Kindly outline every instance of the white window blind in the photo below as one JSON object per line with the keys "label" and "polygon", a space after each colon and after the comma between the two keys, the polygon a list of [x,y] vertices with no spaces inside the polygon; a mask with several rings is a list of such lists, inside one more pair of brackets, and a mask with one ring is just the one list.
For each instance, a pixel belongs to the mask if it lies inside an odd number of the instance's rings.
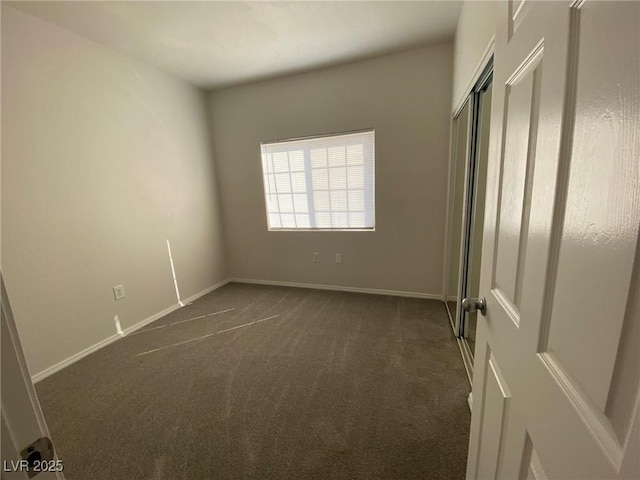
{"label": "white window blind", "polygon": [[358,132],[261,143],[265,198],[269,230],[298,229],[373,230],[375,225],[374,190],[374,130]]}

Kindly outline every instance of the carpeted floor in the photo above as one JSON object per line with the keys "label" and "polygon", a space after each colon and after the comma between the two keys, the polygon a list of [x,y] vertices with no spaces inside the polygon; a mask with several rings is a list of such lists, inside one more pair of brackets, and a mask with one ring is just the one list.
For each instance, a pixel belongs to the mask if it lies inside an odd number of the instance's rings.
{"label": "carpeted floor", "polygon": [[230,284],[83,359],[35,385],[60,458],[64,461],[67,480],[221,479],[463,479],[465,473],[470,415],[467,403],[469,385],[443,303],[429,300],[256,285]]}

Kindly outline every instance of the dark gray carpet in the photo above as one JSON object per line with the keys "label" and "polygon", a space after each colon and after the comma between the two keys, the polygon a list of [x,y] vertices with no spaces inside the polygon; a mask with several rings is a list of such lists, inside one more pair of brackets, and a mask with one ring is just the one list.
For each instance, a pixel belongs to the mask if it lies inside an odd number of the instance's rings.
{"label": "dark gray carpet", "polygon": [[[465,472],[470,416],[466,398],[470,387],[443,303],[418,299],[267,286],[230,284],[87,357],[37,384],[37,391],[60,458],[64,461],[66,477],[71,480],[209,479],[463,479]],[[235,310],[193,320],[189,319],[231,308]],[[240,328],[234,327],[277,315],[270,319]]]}

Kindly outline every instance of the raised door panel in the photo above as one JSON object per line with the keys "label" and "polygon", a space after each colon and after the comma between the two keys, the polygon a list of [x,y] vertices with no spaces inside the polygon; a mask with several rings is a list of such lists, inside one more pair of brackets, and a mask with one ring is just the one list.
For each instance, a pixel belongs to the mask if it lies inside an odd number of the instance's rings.
{"label": "raised door panel", "polygon": [[545,480],[549,477],[547,477],[537,452],[536,448],[535,448],[530,436],[527,433],[521,461],[520,473],[518,477],[521,480]]}
{"label": "raised door panel", "polygon": [[[537,417],[530,425],[532,439],[550,439],[540,444],[539,456],[551,477],[617,478],[629,453],[630,431],[637,413],[638,377],[637,358],[640,351],[638,300],[638,235],[640,223],[640,167],[638,163],[640,132],[640,63],[637,53],[627,52],[621,45],[640,45],[640,4],[636,2],[603,2],[581,1],[570,7],[565,90],[562,121],[562,145],[559,152],[557,181],[554,194],[554,207],[548,218],[551,229],[537,351],[538,366],[529,373],[530,382],[546,395],[530,407]],[[557,412],[557,419],[544,414],[550,411]]]}
{"label": "raised door panel", "polygon": [[[635,2],[588,2],[575,11],[572,35],[574,82],[568,93],[575,98],[572,113],[565,119],[572,132],[572,146],[569,157],[562,160],[568,171],[559,187],[559,194],[565,194],[563,214],[557,219],[556,256],[549,268],[555,279],[546,320],[549,324],[547,339],[542,341],[544,351],[552,353],[565,372],[588,397],[588,401],[600,412],[605,409],[624,319],[640,218],[640,169],[638,161],[639,151],[628,151],[637,147],[640,124],[640,71],[637,59],[638,51],[622,49],[620,45],[640,45],[640,10]],[[627,35],[633,31],[633,38],[618,37],[610,26],[615,26]]]}
{"label": "raised door panel", "polygon": [[528,233],[531,186],[535,155],[535,147],[539,109],[539,96],[542,67],[543,49],[540,44],[509,77],[505,88],[503,150],[500,178],[499,214],[497,221],[497,246],[495,251],[494,294],[511,317],[515,324],[519,326],[523,270]]}
{"label": "raised door panel", "polygon": [[480,426],[483,442],[479,445],[478,464],[475,470],[478,478],[496,478],[500,470],[501,452],[509,420],[509,409],[511,397],[511,393],[495,357],[489,348],[486,348],[483,369],[485,375],[484,380],[483,398],[481,400],[481,413]]}
{"label": "raised door panel", "polygon": [[[637,360],[640,353],[638,238],[640,220],[640,59],[632,45],[640,45],[640,2],[596,2],[581,0],[574,2],[522,2],[506,2],[496,38],[496,60],[489,174],[481,288],[488,301],[487,315],[478,319],[478,365],[487,360],[474,379],[474,398],[479,399],[472,416],[469,478],[639,478],[637,448],[640,371]],[[511,397],[499,396],[502,385],[508,385]]]}

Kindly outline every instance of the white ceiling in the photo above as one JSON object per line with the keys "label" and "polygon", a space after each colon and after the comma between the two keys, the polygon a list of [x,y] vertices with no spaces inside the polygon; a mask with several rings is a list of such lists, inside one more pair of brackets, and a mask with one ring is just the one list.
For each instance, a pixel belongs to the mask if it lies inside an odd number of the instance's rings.
{"label": "white ceiling", "polygon": [[364,1],[316,2],[164,1],[38,1],[34,2],[7,2],[12,7],[41,18],[92,40],[159,67],[197,86],[209,89],[321,67],[403,50],[453,38],[462,2],[454,1]]}

